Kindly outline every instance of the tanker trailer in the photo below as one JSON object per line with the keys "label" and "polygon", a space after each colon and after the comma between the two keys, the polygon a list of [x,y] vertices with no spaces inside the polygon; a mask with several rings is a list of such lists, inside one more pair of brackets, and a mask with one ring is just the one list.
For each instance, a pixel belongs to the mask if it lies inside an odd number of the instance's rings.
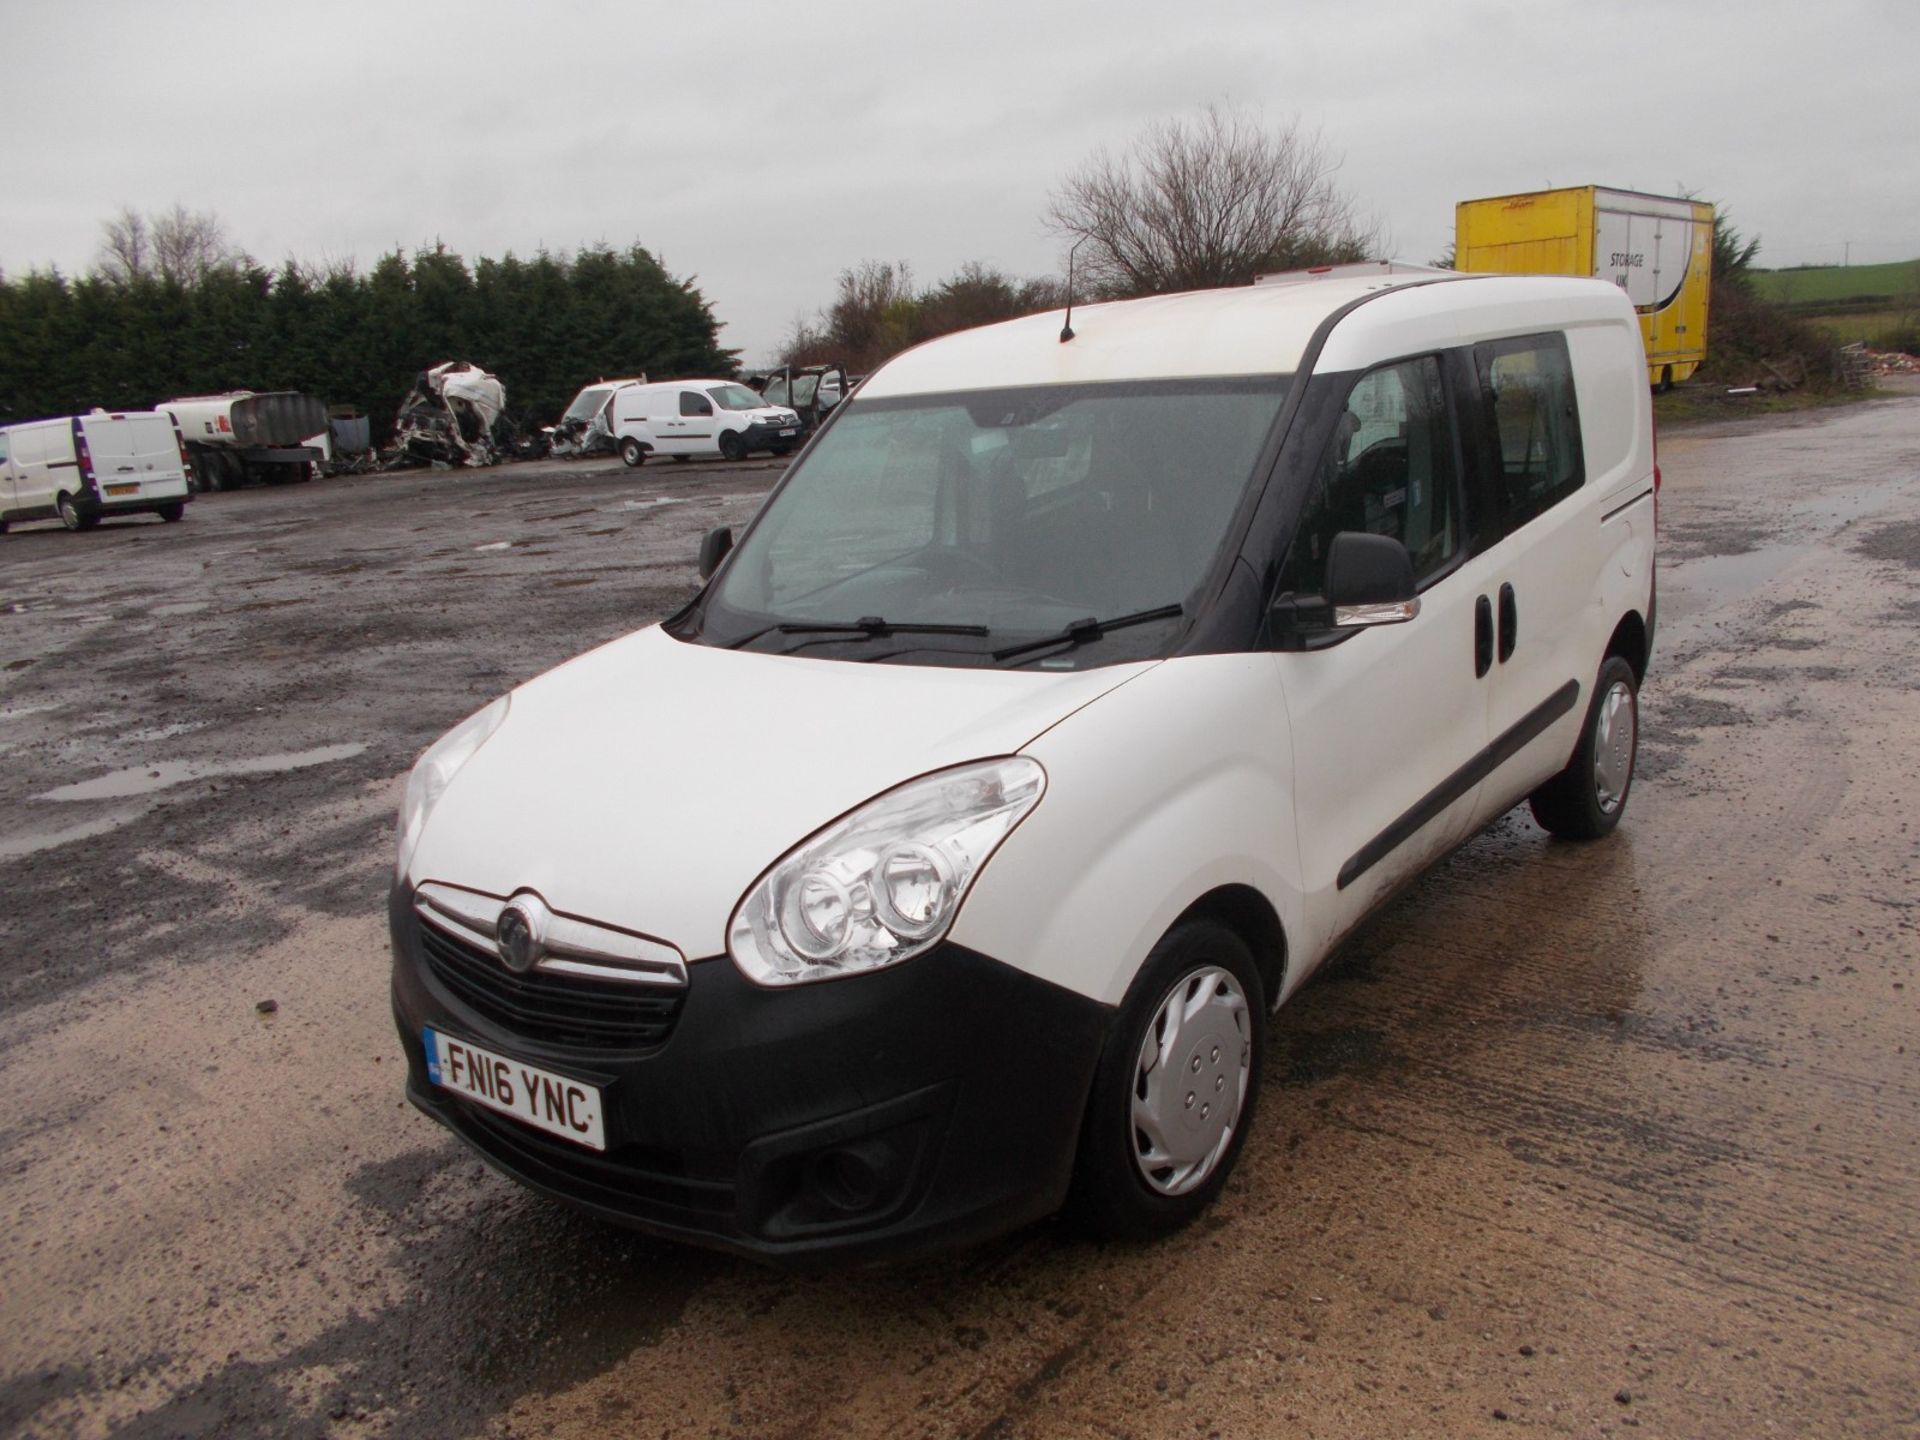
{"label": "tanker trailer", "polygon": [[164,402],[155,409],[171,416],[183,435],[200,490],[232,489],[249,482],[282,483],[311,479],[316,464],[330,457],[329,422],[325,403],[311,396],[293,391],[265,392],[237,391],[215,396],[190,397]]}

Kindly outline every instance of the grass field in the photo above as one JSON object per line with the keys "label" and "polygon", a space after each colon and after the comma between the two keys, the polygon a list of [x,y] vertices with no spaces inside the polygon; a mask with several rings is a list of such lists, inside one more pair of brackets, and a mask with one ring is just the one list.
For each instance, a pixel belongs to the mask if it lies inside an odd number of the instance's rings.
{"label": "grass field", "polygon": [[1814,312],[1803,313],[1796,306],[1796,314],[1826,334],[1837,344],[1865,343],[1873,349],[1893,348],[1897,341],[1904,341],[1920,328],[1920,300],[1911,307],[1878,309],[1829,314]]}
{"label": "grass field", "polygon": [[1840,266],[1786,270],[1757,270],[1752,273],[1757,292],[1767,300],[1802,308],[1861,299],[1881,298],[1894,301],[1920,293],[1920,259],[1876,265]]}

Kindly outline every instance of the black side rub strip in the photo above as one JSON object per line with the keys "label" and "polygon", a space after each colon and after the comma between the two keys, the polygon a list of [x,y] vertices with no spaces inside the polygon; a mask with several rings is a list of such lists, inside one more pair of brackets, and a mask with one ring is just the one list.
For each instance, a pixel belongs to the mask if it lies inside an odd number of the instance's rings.
{"label": "black side rub strip", "polygon": [[1337,889],[1345,889],[1537,737],[1576,705],[1580,688],[1578,682],[1571,679],[1407,811],[1347,861],[1337,877]]}
{"label": "black side rub strip", "polygon": [[1603,514],[1601,518],[1603,523],[1653,495],[1654,489],[1650,486],[1628,500],[1618,505]]}

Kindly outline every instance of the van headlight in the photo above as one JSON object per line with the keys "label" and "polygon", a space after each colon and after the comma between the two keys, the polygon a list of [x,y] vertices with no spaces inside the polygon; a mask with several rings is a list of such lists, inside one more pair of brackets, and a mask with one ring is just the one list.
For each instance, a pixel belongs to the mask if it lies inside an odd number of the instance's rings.
{"label": "van headlight", "polygon": [[792,850],[765,873],[739,903],[729,927],[728,951],[746,977],[764,986],[804,983],[880,968],[921,954],[944,937],[974,879],[1001,842],[1035,805],[1045,789],[1045,772],[1036,761],[1021,756],[965,765],[918,779],[876,798]]}
{"label": "van headlight", "polygon": [[398,822],[396,876],[403,881],[428,816],[456,774],[503,723],[508,713],[510,696],[502,696],[449,731],[423,753],[410,772]]}

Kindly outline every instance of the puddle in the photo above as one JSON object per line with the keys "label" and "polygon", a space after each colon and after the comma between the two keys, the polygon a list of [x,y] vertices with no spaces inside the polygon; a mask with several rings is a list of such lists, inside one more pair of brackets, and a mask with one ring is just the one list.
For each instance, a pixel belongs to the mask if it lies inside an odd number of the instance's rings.
{"label": "puddle", "polygon": [[1659,577],[1659,625],[1664,632],[1670,623],[1684,621],[1715,606],[1755,593],[1809,553],[1813,546],[1806,544],[1766,545],[1737,553],[1688,558],[1662,567]]}
{"label": "puddle", "polygon": [[14,706],[0,711],[0,720],[11,720],[34,714],[55,710],[59,708],[59,702],[40,703]]}
{"label": "puddle", "polygon": [[101,836],[139,819],[148,812],[149,806],[142,805],[116,811],[79,824],[57,829],[29,829],[0,838],[0,860],[13,860],[75,841]]}
{"label": "puddle", "polygon": [[472,547],[476,553],[502,552],[512,548],[513,541],[500,541]]}
{"label": "puddle", "polygon": [[210,607],[211,601],[202,600],[169,603],[153,606],[149,613],[161,617],[170,617],[186,615],[206,610]]}
{"label": "puddle", "polygon": [[363,743],[348,743],[299,752],[227,760],[169,761],[111,772],[94,779],[59,787],[34,798],[64,802],[115,799],[144,795],[194,780],[227,776],[276,773],[339,761],[358,755],[367,748]]}
{"label": "puddle", "polygon": [[687,503],[687,499],[680,497],[666,497],[662,496],[643,500],[628,500],[613,508],[617,510],[646,510],[669,505]]}

